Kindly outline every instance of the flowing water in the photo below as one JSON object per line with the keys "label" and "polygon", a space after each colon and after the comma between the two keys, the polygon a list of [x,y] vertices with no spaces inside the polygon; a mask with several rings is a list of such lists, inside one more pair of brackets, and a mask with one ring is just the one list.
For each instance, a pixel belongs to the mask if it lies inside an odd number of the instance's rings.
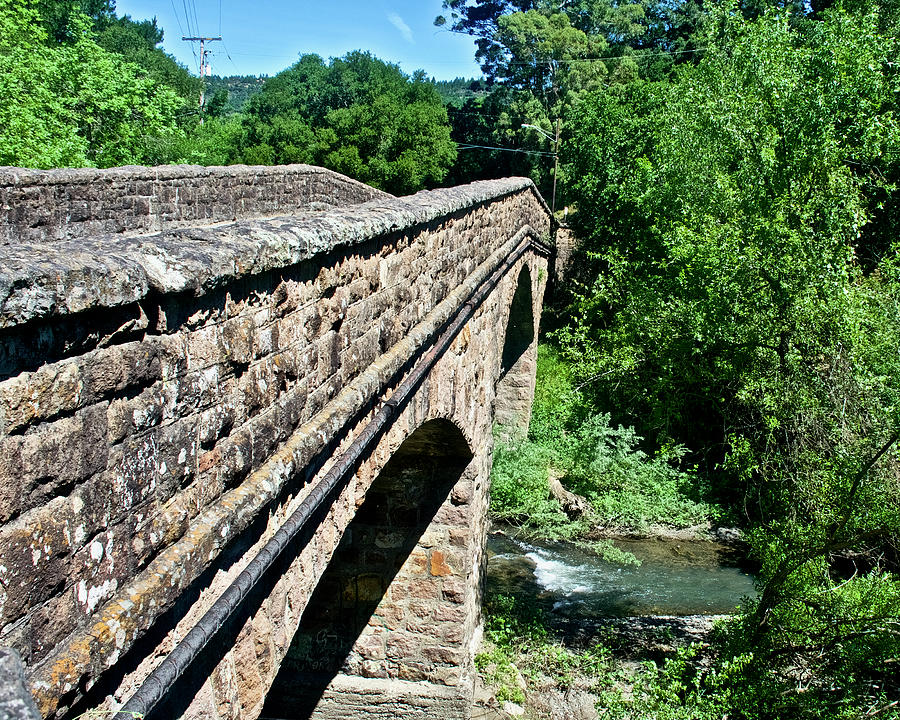
{"label": "flowing water", "polygon": [[531,597],[539,604],[560,617],[585,618],[669,615],[679,616],[725,614],[733,612],[744,597],[754,595],[753,578],[742,566],[743,557],[730,547],[713,542],[658,539],[614,541],[616,546],[633,554],[641,562],[640,566],[621,566],[604,561],[596,554],[572,543],[516,539],[501,532],[490,535],[487,586],[488,594],[507,594]]}

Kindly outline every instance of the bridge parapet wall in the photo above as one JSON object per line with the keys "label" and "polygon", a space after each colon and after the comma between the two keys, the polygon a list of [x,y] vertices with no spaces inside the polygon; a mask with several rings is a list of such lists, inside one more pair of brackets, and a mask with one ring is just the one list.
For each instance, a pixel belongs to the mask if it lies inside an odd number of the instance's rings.
{"label": "bridge parapet wall", "polygon": [[[354,426],[471,289],[491,258],[500,258],[515,234],[547,235],[550,226],[546,207],[528,180],[489,181],[400,199],[381,197],[360,205],[302,216],[241,221],[213,227],[170,230],[154,236],[101,235],[0,245],[0,602],[0,643],[20,651],[43,715],[63,715],[101,680],[117,676],[110,691],[121,701],[241,569],[245,551],[267,540],[309,488],[307,483]],[[464,415],[478,412],[478,468],[482,481],[489,463],[490,407],[493,389],[466,390],[473,381],[459,372],[434,391],[460,397],[443,399]],[[296,578],[319,577],[365,490],[354,488],[297,562]],[[270,634],[258,686],[267,688],[290,639]],[[295,615],[313,589],[312,580],[281,595],[281,618]],[[494,333],[508,291],[481,325]],[[436,680],[450,671],[422,668],[416,680]],[[485,383],[500,370],[497,357],[481,373]]]}
{"label": "bridge parapet wall", "polygon": [[183,165],[156,167],[131,166],[108,169],[79,169],[44,171],[0,167],[0,243],[40,242],[108,233],[140,234],[184,227],[193,227],[237,220],[285,215],[356,204],[391,196],[376,189],[327,169],[305,165],[205,167]]}

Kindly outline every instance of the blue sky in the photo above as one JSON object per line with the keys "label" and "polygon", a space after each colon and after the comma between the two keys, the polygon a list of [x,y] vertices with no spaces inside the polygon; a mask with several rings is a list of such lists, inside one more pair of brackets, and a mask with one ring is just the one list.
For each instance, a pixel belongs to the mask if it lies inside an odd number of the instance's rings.
{"label": "blue sky", "polygon": [[181,41],[182,35],[222,35],[225,43],[211,43],[213,73],[222,75],[239,74],[275,74],[293,63],[301,53],[316,53],[327,59],[358,49],[369,50],[382,59],[398,64],[408,74],[420,68],[439,79],[480,76],[480,70],[474,60],[475,44],[469,37],[438,30],[433,24],[434,17],[442,12],[440,0],[245,0],[117,0],[117,12],[138,19],[155,17],[165,31],[164,48],[197,74],[197,62],[189,44]]}

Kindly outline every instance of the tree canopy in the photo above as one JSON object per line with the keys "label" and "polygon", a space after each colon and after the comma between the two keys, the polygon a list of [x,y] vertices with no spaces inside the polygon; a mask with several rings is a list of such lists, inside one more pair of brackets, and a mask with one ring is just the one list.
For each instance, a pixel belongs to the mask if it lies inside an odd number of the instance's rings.
{"label": "tree canopy", "polygon": [[[683,446],[710,481],[714,496],[755,527],[752,538],[761,566],[762,594],[746,607],[723,677],[733,677],[716,690],[730,711],[740,707],[740,717],[855,717],[860,706],[891,707],[898,685],[884,676],[884,666],[900,651],[892,625],[900,610],[896,570],[900,549],[896,442],[900,428],[900,304],[894,197],[899,157],[897,32],[883,32],[888,19],[880,8],[801,10],[791,4],[748,12],[734,1],[707,12],[702,39],[703,58],[666,81],[630,83],[588,94],[569,117],[568,182],[584,244],[583,262],[557,337],[598,407],[613,408],[620,421],[634,423],[658,446]],[[796,671],[808,685],[803,695],[791,691]]]}
{"label": "tree canopy", "polygon": [[420,72],[409,78],[397,66],[386,63],[365,52],[353,52],[327,63],[317,55],[305,55],[293,66],[267,81],[260,93],[252,98],[247,108],[246,133],[241,150],[241,158],[248,163],[282,163],[301,162],[321,164],[393,193],[405,194],[442,181],[456,156],[455,146],[451,140],[446,110],[433,84]]}
{"label": "tree canopy", "polygon": [[94,165],[101,167],[144,162],[149,158],[148,139],[179,134],[174,119],[181,102],[173,90],[159,85],[140,67],[104,50],[93,40],[91,19],[76,9],[65,20],[65,43],[51,43],[40,15],[24,0],[1,0],[0,5],[0,164],[43,168]]}

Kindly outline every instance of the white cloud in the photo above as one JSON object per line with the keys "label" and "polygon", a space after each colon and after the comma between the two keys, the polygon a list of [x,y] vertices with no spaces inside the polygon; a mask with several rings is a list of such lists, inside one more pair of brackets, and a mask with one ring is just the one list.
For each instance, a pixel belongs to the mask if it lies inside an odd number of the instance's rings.
{"label": "white cloud", "polygon": [[406,41],[410,43],[414,43],[413,33],[410,27],[405,22],[399,14],[395,13],[389,13],[388,18],[389,22],[398,30]]}

